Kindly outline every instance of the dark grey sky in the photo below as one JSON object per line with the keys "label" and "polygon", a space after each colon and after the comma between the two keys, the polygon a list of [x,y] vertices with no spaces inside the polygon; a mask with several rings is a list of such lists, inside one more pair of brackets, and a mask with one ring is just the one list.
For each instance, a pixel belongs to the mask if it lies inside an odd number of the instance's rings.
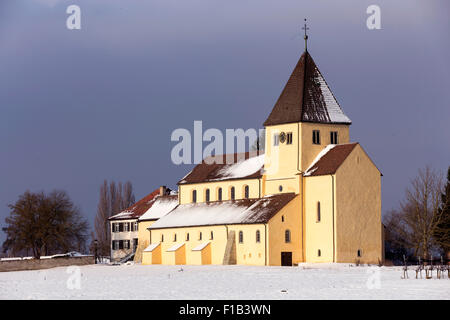
{"label": "dark grey sky", "polygon": [[[175,166],[170,162],[171,132],[178,127],[192,130],[194,120],[203,120],[203,128],[261,128],[304,48],[301,28],[304,16],[308,18],[310,30],[309,50],[345,112],[352,119],[351,140],[360,142],[382,172],[383,212],[397,206],[411,177],[427,164],[443,172],[450,164],[450,36],[449,1],[351,1],[179,0],[175,1],[115,0],[0,0],[0,222],[4,227],[4,219],[9,213],[7,206],[26,190],[39,191],[57,188],[66,190],[92,224],[96,209],[99,186],[105,178],[133,182],[137,200],[162,184],[174,187],[192,166]],[[66,7],[71,4],[80,5],[82,12],[82,30],[66,29]],[[371,3],[381,6],[381,30],[368,30],[366,9]]]}

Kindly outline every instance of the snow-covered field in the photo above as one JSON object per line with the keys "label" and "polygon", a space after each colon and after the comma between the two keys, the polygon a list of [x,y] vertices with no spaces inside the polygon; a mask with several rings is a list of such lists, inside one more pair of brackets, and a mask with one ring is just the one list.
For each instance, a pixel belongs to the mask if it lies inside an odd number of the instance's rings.
{"label": "snow-covered field", "polygon": [[401,267],[382,267],[354,266],[343,264],[302,264],[298,267],[217,266],[189,266],[95,265],[32,271],[4,272],[0,273],[0,299],[450,299],[450,279],[436,279],[436,272],[433,279],[415,279],[415,271],[409,271],[409,279],[401,279]]}

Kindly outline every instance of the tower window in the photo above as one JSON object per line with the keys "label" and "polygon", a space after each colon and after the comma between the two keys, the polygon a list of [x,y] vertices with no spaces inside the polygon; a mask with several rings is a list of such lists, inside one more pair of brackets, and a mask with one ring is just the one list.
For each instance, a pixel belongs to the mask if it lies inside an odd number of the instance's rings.
{"label": "tower window", "polygon": [[205,198],[206,202],[209,202],[210,200],[210,189],[206,189],[205,194]]}
{"label": "tower window", "polygon": [[164,236],[165,235],[161,234],[161,242],[164,242]]}
{"label": "tower window", "polygon": [[243,231],[239,231],[239,243],[243,243]]}
{"label": "tower window", "polygon": [[177,235],[175,232],[173,240],[175,243],[177,240]]}
{"label": "tower window", "polygon": [[189,241],[189,233],[187,233],[186,236],[186,241]]}
{"label": "tower window", "polygon": [[210,240],[213,240],[214,239],[214,235],[212,230],[210,233]]}
{"label": "tower window", "polygon": [[259,243],[260,243],[260,232],[258,229],[256,232],[256,242]]}
{"label": "tower window", "polygon": [[320,131],[318,130],[313,130],[313,144],[320,144]]}
{"label": "tower window", "polygon": [[278,134],[274,134],[273,137],[273,144],[274,146],[278,146],[279,144],[279,136]]}
{"label": "tower window", "polygon": [[338,132],[336,131],[331,131],[330,134],[330,143],[333,144],[338,144]]}
{"label": "tower window", "polygon": [[292,144],[293,138],[292,132],[288,132],[290,133],[287,133],[287,142],[285,143],[289,144]]}
{"label": "tower window", "polygon": [[236,188],[232,187],[230,189],[230,198],[231,200],[235,200],[235,189]]}
{"label": "tower window", "polygon": [[284,215],[282,215],[281,220],[283,223],[284,221]]}
{"label": "tower window", "polygon": [[247,184],[244,188],[244,196],[247,200],[249,197],[249,187]]}
{"label": "tower window", "polygon": [[197,192],[198,191],[194,190],[192,192],[192,202],[195,203],[197,202]]}
{"label": "tower window", "polygon": [[202,240],[202,232],[199,232],[199,240]]}
{"label": "tower window", "polygon": [[285,243],[290,243],[291,241],[291,235],[290,230],[286,230],[285,233]]}
{"label": "tower window", "polygon": [[222,201],[222,188],[218,188],[217,200],[220,201]]}
{"label": "tower window", "polygon": [[317,221],[315,222],[320,222],[321,220],[321,212],[320,201],[318,201],[317,204]]}
{"label": "tower window", "polygon": [[361,249],[358,249],[357,252],[357,256],[360,257],[362,256],[362,252]]}

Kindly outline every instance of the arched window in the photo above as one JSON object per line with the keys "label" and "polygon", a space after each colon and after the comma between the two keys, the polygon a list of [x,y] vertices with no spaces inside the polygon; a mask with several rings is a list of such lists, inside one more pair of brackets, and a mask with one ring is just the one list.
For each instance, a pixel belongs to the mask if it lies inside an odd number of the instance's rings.
{"label": "arched window", "polygon": [[321,255],[321,250],[319,248],[318,253],[318,257],[322,256]]}
{"label": "arched window", "polygon": [[244,198],[247,199],[249,198],[249,187],[247,184],[244,188]]}
{"label": "arched window", "polygon": [[231,187],[230,190],[230,198],[231,200],[235,200],[235,187]]}
{"label": "arched window", "polygon": [[291,234],[289,229],[288,228],[285,232],[285,243],[290,243],[291,241]]}
{"label": "arched window", "polygon": [[164,236],[165,235],[161,234],[161,242],[164,242]]}
{"label": "arched window", "polygon": [[321,212],[320,201],[318,201],[317,204],[317,222],[320,222],[321,220]]}
{"label": "arched window", "polygon": [[175,243],[177,240],[177,235],[175,232],[173,240]]}
{"label": "arched window", "polygon": [[239,231],[239,243],[243,243],[243,231]]}
{"label": "arched window", "polygon": [[210,201],[210,189],[206,189],[205,194],[205,201],[208,202]]}
{"label": "arched window", "polygon": [[198,191],[194,190],[192,192],[192,202],[195,203],[197,202],[197,192]]}
{"label": "arched window", "polygon": [[256,242],[259,243],[260,243],[260,232],[258,229],[256,232]]}
{"label": "arched window", "polygon": [[202,232],[199,232],[199,240],[202,240]]}
{"label": "arched window", "polygon": [[213,240],[214,238],[213,231],[211,231],[210,234],[210,240]]}
{"label": "arched window", "polygon": [[217,200],[220,201],[222,201],[222,188],[218,188],[217,196]]}
{"label": "arched window", "polygon": [[187,233],[186,236],[186,241],[189,241],[189,233]]}

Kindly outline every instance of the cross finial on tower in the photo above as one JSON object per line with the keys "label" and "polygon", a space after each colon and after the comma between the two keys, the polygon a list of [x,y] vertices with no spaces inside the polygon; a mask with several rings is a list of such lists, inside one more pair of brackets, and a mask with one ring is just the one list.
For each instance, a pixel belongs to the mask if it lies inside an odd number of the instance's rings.
{"label": "cross finial on tower", "polygon": [[304,27],[301,29],[305,30],[304,41],[305,39],[305,52],[307,52],[307,42],[308,38],[307,31],[308,30],[310,29],[308,28],[306,23],[307,19],[305,17],[304,21],[305,21]]}

